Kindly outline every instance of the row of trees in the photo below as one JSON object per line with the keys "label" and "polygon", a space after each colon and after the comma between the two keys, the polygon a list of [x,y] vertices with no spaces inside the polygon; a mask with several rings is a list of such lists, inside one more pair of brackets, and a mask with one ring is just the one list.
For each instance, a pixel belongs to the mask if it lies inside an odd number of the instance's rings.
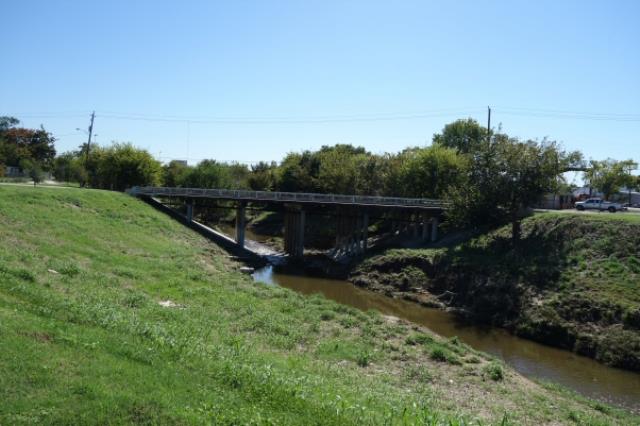
{"label": "row of trees", "polygon": [[348,145],[323,146],[320,150],[288,154],[279,164],[262,162],[250,167],[237,164],[225,164],[207,160],[194,167],[189,167],[179,162],[173,162],[163,167],[163,184],[169,186],[214,187],[244,189],[440,198],[449,200],[455,207],[448,212],[450,220],[460,225],[512,223],[514,239],[520,235],[520,218],[525,209],[538,203],[545,194],[562,192],[568,186],[563,174],[568,171],[583,170],[585,181],[608,197],[623,186],[630,188],[640,187],[640,178],[631,173],[638,165],[631,160],[621,161],[610,160],[586,162],[580,152],[568,152],[552,140],[523,141],[500,132],[490,134],[473,119],[455,121],[445,126],[442,132],[434,135],[431,146],[410,148],[395,154],[373,154],[360,147]]}
{"label": "row of trees", "polygon": [[52,172],[57,180],[78,182],[83,186],[115,190],[123,190],[134,185],[161,185],[175,187],[221,188],[419,197],[448,199],[454,205],[449,218],[460,225],[513,222],[514,237],[519,234],[519,217],[524,209],[533,205],[545,194],[559,192],[564,185],[563,172],[570,170],[583,170],[585,181],[608,197],[623,187],[640,188],[640,178],[631,173],[638,165],[631,160],[621,161],[610,160],[585,162],[580,152],[566,152],[554,141],[522,141],[500,132],[490,133],[472,119],[456,121],[445,126],[441,133],[434,135],[431,146],[408,148],[398,153],[374,154],[361,147],[346,145],[324,146],[318,150],[287,154],[281,162],[263,162],[250,166],[206,160],[192,167],[178,160],[162,166],[148,151],[139,149],[130,144],[115,143],[109,147],[94,146],[88,156],[85,147],[56,156],[53,137],[43,129],[36,130],[20,128],[17,120],[3,116],[0,120],[0,164],[44,169]]}

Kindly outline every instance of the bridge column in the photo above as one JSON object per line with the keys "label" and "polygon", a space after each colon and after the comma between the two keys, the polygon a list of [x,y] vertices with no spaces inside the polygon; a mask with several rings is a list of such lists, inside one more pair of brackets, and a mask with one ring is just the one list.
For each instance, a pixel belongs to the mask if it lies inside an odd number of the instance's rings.
{"label": "bridge column", "polygon": [[194,203],[193,199],[188,199],[186,202],[186,219],[188,223],[191,223],[193,220]]}
{"label": "bridge column", "polygon": [[432,219],[431,234],[431,241],[433,242],[437,241],[438,235],[438,227],[439,221],[437,217],[435,217]]}
{"label": "bridge column", "polygon": [[426,214],[423,213],[422,216],[422,236],[421,236],[423,241],[427,241],[429,237],[429,231],[430,223]]}
{"label": "bridge column", "polygon": [[304,241],[305,219],[306,219],[304,210],[298,206],[286,209],[285,216],[284,243],[286,253],[293,257],[302,257],[304,253]]}
{"label": "bridge column", "polygon": [[410,236],[411,228],[411,215],[410,213],[408,214],[404,214],[402,218],[403,220],[402,231],[403,229],[403,234]]}
{"label": "bridge column", "polygon": [[362,222],[362,251],[365,252],[367,251],[368,228],[369,224],[369,216],[367,212],[366,211],[363,215]]}
{"label": "bridge column", "polygon": [[356,220],[356,226],[354,230],[355,250],[356,254],[361,254],[362,252],[362,233],[363,219],[362,215],[358,215],[357,219]]}
{"label": "bridge column", "polygon": [[245,218],[246,202],[241,202],[237,204],[236,213],[236,221],[235,225],[236,237],[236,242],[240,247],[244,247],[245,241]]}

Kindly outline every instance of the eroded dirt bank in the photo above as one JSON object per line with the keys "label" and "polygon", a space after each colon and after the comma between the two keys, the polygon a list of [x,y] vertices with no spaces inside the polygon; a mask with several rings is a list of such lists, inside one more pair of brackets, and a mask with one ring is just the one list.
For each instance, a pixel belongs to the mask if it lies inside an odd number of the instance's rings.
{"label": "eroded dirt bank", "polygon": [[351,271],[349,280],[356,285],[397,297],[407,298],[427,306],[435,306],[452,310],[471,321],[501,326],[520,336],[588,356],[609,365],[640,372],[640,221],[629,220],[624,217],[564,217],[547,213],[524,220],[522,240],[514,245],[506,227],[447,249],[410,249],[390,250],[365,260]]}

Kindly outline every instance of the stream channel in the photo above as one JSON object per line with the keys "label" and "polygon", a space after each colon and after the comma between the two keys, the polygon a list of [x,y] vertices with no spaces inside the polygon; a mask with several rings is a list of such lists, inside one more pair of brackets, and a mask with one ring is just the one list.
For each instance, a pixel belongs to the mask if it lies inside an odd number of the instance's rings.
{"label": "stream channel", "polygon": [[[345,280],[337,280],[310,276],[287,266],[268,265],[254,272],[253,277],[255,281],[288,288],[303,294],[312,294],[319,293],[336,302],[366,311],[374,309],[383,314],[390,315],[421,325],[444,337],[456,336],[475,349],[489,353],[499,358],[525,376],[560,384],[585,396],[614,405],[624,407],[636,413],[640,413],[640,374],[606,366],[592,359],[515,336],[500,328],[463,324],[456,320],[453,314],[437,309],[424,307],[413,302],[393,298],[358,287]],[[251,240],[248,246],[263,246],[259,241],[264,241],[264,237],[247,231],[247,238]]]}

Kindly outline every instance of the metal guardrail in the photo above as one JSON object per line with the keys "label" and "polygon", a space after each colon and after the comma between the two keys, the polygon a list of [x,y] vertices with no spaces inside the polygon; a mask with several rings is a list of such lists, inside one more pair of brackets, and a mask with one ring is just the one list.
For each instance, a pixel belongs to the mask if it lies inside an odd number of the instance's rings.
{"label": "metal guardrail", "polygon": [[136,186],[126,191],[132,195],[192,197],[250,201],[269,201],[338,204],[372,205],[440,209],[446,209],[450,204],[442,200],[432,199],[350,195],[309,193],[278,192],[262,191],[191,188],[157,187],[140,187]]}

